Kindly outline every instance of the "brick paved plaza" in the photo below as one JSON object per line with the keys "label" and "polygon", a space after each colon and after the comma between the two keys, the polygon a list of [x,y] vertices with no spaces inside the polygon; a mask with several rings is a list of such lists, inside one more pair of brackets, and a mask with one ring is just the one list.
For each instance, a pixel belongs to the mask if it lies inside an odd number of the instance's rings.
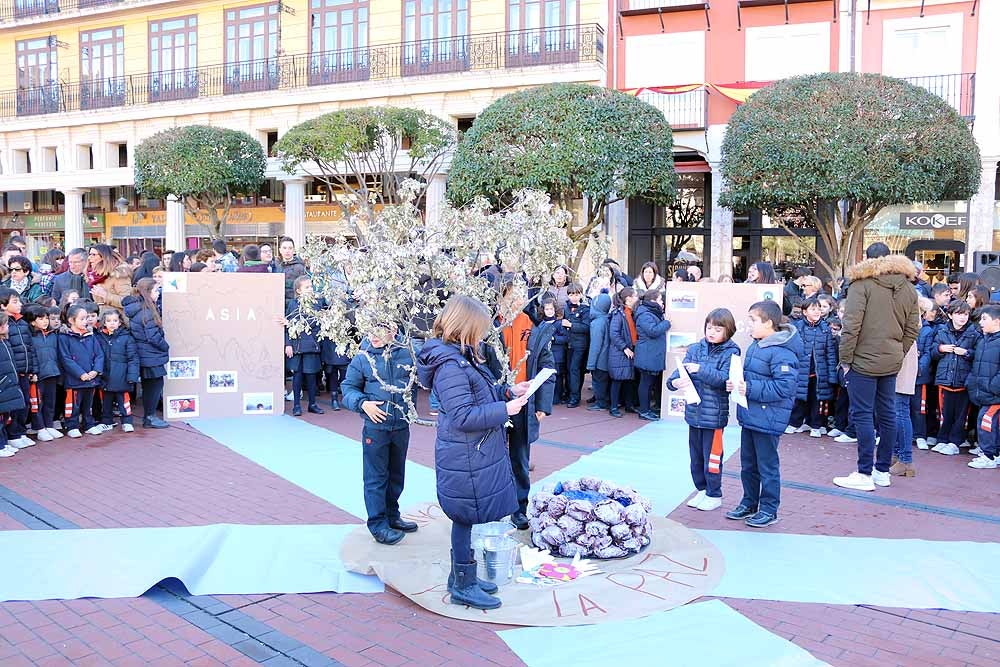
{"label": "brick paved plaza", "polygon": [[[496,633],[502,626],[457,621],[433,615],[387,587],[386,593],[230,596],[192,596],[170,579],[138,598],[1,603],[0,608],[0,665],[314,665],[523,665]],[[357,519],[184,425],[167,429],[42,443],[0,463],[0,528],[6,530],[180,526],[219,523],[274,524],[357,523]],[[836,489],[829,479],[853,469],[855,447],[801,436],[782,437],[782,520],[770,531],[820,535],[1000,542],[1000,512],[996,506],[999,472],[969,470],[963,458],[916,451],[917,478],[894,478],[891,487],[868,495]],[[891,665],[990,666],[1000,664],[1000,614],[975,613],[725,599],[726,603],[764,628],[791,641],[827,663],[838,666]],[[642,426],[643,422],[561,407],[543,425],[542,440],[533,447],[536,480]],[[704,513],[682,506],[668,516],[692,528],[747,530],[740,522],[726,522],[721,512]],[[314,424],[356,439],[360,422],[354,414],[329,412],[308,418]],[[412,461],[433,466],[433,429],[414,427],[410,450]],[[740,493],[737,457],[730,457],[724,472],[724,507],[733,506]],[[16,576],[20,566],[17,553],[4,553],[5,576]],[[686,448],[671,448],[674,455],[686,455]],[[995,569],[996,562],[969,565]]]}

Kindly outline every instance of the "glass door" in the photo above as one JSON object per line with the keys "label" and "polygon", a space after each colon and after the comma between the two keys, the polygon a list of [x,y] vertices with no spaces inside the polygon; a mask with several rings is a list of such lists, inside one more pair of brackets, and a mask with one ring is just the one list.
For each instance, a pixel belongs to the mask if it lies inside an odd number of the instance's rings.
{"label": "glass door", "polygon": [[404,76],[462,71],[469,68],[469,0],[404,0],[404,44],[402,58],[402,71]]}
{"label": "glass door", "polygon": [[275,3],[225,11],[226,49],[226,65],[225,90],[226,94],[276,89],[279,83],[277,58],[279,21],[279,5]]}
{"label": "glass door", "polygon": [[16,45],[17,77],[16,111],[18,116],[50,113],[60,110],[60,98],[58,82],[57,51],[52,39],[48,37],[18,41]]}
{"label": "glass door", "polygon": [[507,19],[508,31],[506,61],[508,66],[525,66],[574,62],[578,60],[579,38],[578,28],[579,12],[577,0],[508,0],[508,14]]}
{"label": "glass door", "polygon": [[310,57],[309,80],[310,85],[351,81],[367,80],[370,72],[370,61],[368,47],[368,27],[369,11],[368,0],[311,0],[310,29]]}
{"label": "glass door", "polygon": [[124,30],[122,26],[89,31],[80,32],[81,56],[80,109],[104,108],[125,105],[126,85],[124,73]]}

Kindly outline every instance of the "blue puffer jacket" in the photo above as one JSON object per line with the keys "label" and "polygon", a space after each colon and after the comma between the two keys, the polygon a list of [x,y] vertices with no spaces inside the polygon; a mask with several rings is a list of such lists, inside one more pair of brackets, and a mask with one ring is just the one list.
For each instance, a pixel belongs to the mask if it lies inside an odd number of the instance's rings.
{"label": "blue puffer jacket", "polygon": [[924,385],[933,384],[935,368],[932,349],[936,336],[937,325],[923,320],[921,329],[917,339],[918,355],[918,372],[916,380],[916,385]]}
{"label": "blue puffer jacket", "polygon": [[[402,393],[393,393],[385,389],[376,376],[390,386],[404,390],[410,382],[410,374],[408,367],[414,366],[414,360],[408,348],[399,340],[390,348],[387,359],[386,348],[375,348],[368,339],[362,341],[361,352],[352,359],[341,387],[344,397],[344,406],[362,415],[367,427],[387,431],[408,428],[406,419],[407,407]],[[379,407],[389,416],[381,423],[375,425],[361,408],[364,401],[382,402]],[[416,385],[409,391],[411,401],[416,401]]]}
{"label": "blue puffer jacket", "polygon": [[[70,330],[59,335],[58,340],[59,361],[63,372],[63,385],[69,389],[96,387],[100,386],[102,379],[100,374],[104,369],[104,356],[102,348],[96,336],[91,331],[82,335]],[[80,380],[81,376],[94,370],[98,371],[98,375],[93,379],[86,381]]]}
{"label": "blue puffer jacket", "polygon": [[[288,321],[304,320],[308,328],[304,331],[298,333],[296,337],[292,338],[288,326],[285,331],[285,345],[293,348],[294,355],[312,353],[317,354],[321,352],[319,337],[320,325],[315,315],[302,311],[298,299],[293,299],[287,303],[285,316]],[[316,308],[322,307],[322,303],[317,303]]]}
{"label": "blue puffer jacket", "polygon": [[36,359],[32,344],[32,328],[30,324],[19,316],[9,318],[9,326],[8,341],[14,358],[15,366],[19,375],[32,374],[36,372]]}
{"label": "blue puffer jacket", "polygon": [[1000,332],[981,336],[977,344],[971,369],[968,375],[966,382],[970,400],[974,405],[983,406],[990,406],[1000,404]]}
{"label": "blue puffer jacket", "polygon": [[633,359],[629,359],[623,352],[627,349],[634,349],[629,328],[623,308],[619,308],[610,314],[609,333],[608,364],[610,379],[618,381],[631,381],[634,376],[634,368]]}
{"label": "blue puffer jacket", "polygon": [[[956,331],[951,324],[940,326],[937,330],[932,347],[932,358],[938,362],[934,385],[945,387],[954,388],[964,387],[968,375],[971,369],[974,356],[974,351],[981,336],[977,327],[969,321],[962,330]],[[961,356],[951,353],[943,353],[939,351],[939,345],[950,345],[961,347],[967,350],[967,355]]]}
{"label": "blue puffer jacket", "polygon": [[802,343],[796,329],[790,325],[782,325],[777,332],[762,340],[755,340],[748,348],[744,364],[748,409],[738,405],[737,415],[739,423],[745,428],[774,435],[781,435],[788,426],[798,380],[798,360],[801,355]]}
{"label": "blue puffer jacket", "polygon": [[804,317],[793,322],[799,334],[802,344],[802,353],[799,359],[797,392],[795,397],[800,400],[806,400],[808,396],[809,377],[811,372],[815,373],[817,398],[821,400],[830,400],[833,396],[833,387],[837,385],[838,350],[836,341],[827,322],[821,320],[813,325]]}
{"label": "blue puffer jacket", "polygon": [[[682,363],[699,363],[698,373],[689,374],[701,400],[698,404],[687,404],[685,408],[685,422],[692,427],[706,429],[716,429],[726,427],[729,419],[729,393],[726,388],[732,357],[741,353],[738,345],[731,340],[718,344],[711,344],[704,338],[696,344],[689,346]],[[679,373],[676,369],[669,378],[667,385],[672,391],[676,391],[673,381],[679,379]]]}
{"label": "blue puffer jacket", "polygon": [[135,296],[129,296],[122,301],[125,314],[128,319],[129,331],[136,343],[140,366],[144,368],[155,368],[164,366],[169,361],[169,345],[164,336],[163,328],[157,324],[152,313],[145,307],[142,298]]}
{"label": "blue puffer jacket", "polygon": [[340,354],[337,350],[336,344],[330,340],[325,338],[320,340],[321,361],[324,366],[348,366],[352,361],[351,357],[345,354]]}
{"label": "blue puffer jacket", "polygon": [[5,415],[26,408],[18,380],[14,356],[8,341],[0,341],[0,381],[0,414]]}
{"label": "blue puffer jacket", "polygon": [[590,321],[589,330],[589,348],[587,362],[587,370],[591,371],[595,370],[608,371],[609,330],[609,312],[611,305],[610,295],[600,293],[591,303],[589,317]]}
{"label": "blue puffer jacket", "polygon": [[569,320],[571,324],[569,347],[572,350],[589,350],[590,334],[590,307],[586,304],[575,305],[568,303],[565,310],[565,319]]}
{"label": "blue puffer jacket", "polygon": [[[551,345],[554,335],[554,327],[546,322],[532,328],[528,339],[527,348],[529,352],[528,359],[524,363],[528,380],[532,380],[542,368],[555,368]],[[525,408],[528,419],[528,443],[534,443],[539,437],[540,425],[535,413],[539,411],[551,416],[555,386],[555,376],[551,376],[529,399]],[[502,364],[491,346],[484,346],[482,354],[495,381],[502,377]]]}
{"label": "blue puffer jacket", "polygon": [[419,356],[418,372],[421,384],[434,390],[441,404],[435,443],[435,465],[438,501],[445,514],[454,521],[466,524],[478,524],[498,520],[518,510],[518,504],[514,479],[509,457],[505,425],[507,420],[505,389],[495,385],[491,371],[468,351],[463,355],[458,345],[445,343],[438,339],[431,339],[425,344]]}
{"label": "blue puffer jacket", "polygon": [[552,347],[552,354],[554,363],[558,366],[567,362],[570,337],[570,330],[562,326],[562,319],[546,319],[542,321],[547,325],[552,327],[553,332]]}
{"label": "blue puffer jacket", "polygon": [[132,391],[132,386],[138,382],[140,378],[138,349],[135,342],[131,335],[122,327],[112,333],[102,330],[94,333],[103,350],[104,360],[101,386],[105,390],[111,392],[119,392]]}
{"label": "blue puffer jacket", "polygon": [[635,321],[638,337],[635,352],[634,364],[637,369],[654,373],[665,371],[666,343],[666,333],[670,328],[671,324],[669,320],[663,319],[663,308],[656,303],[645,302],[636,309]]}
{"label": "blue puffer jacket", "polygon": [[59,365],[58,354],[58,339],[60,334],[56,331],[43,331],[34,330],[32,337],[32,346],[34,350],[37,363],[37,375],[40,380],[61,377],[62,373]]}

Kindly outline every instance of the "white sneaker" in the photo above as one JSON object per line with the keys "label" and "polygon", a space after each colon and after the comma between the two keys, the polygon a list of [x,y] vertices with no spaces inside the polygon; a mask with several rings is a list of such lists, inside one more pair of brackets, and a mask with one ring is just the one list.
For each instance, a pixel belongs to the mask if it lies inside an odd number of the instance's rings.
{"label": "white sneaker", "polygon": [[856,471],[851,473],[846,477],[836,477],[832,480],[834,484],[843,488],[864,491],[875,491],[875,485],[871,476],[862,474]]}
{"label": "white sneaker", "polygon": [[17,449],[22,449],[33,446],[37,443],[26,436],[26,435],[9,441],[9,445]]}
{"label": "white sneaker", "polygon": [[79,429],[72,429],[65,435],[67,435],[71,438],[81,438],[82,434]]}
{"label": "white sneaker", "polygon": [[100,424],[99,426],[101,427],[102,431],[107,432],[111,431],[115,428],[113,424]]}
{"label": "white sneaker", "polygon": [[927,440],[928,445],[933,446],[937,444],[938,444],[938,442],[937,438],[933,437],[928,437]]}
{"label": "white sneaker", "polygon": [[971,448],[972,444],[967,440],[965,440],[958,446],[961,448]]}
{"label": "white sneaker", "polygon": [[39,432],[36,429],[32,428],[28,428],[25,432],[29,435],[35,435]]}
{"label": "white sneaker", "polygon": [[857,438],[849,436],[847,434],[843,433],[836,437],[835,441],[839,443],[857,443]]}
{"label": "white sneaker", "polygon": [[795,432],[800,433],[806,432],[810,430],[810,428],[807,424],[803,424],[797,428]]}
{"label": "white sneaker", "polygon": [[996,459],[992,459],[982,454],[975,459],[967,464],[969,468],[980,469],[997,469],[1000,465]]}
{"label": "white sneaker", "polygon": [[8,446],[4,446],[6,447],[0,448],[0,458],[5,458],[14,456],[18,450],[16,448]]}
{"label": "white sneaker", "polygon": [[45,430],[51,435],[53,439],[58,439],[63,437],[65,435],[55,428],[49,428]]}
{"label": "white sneaker", "polygon": [[96,425],[85,431],[87,434],[94,435],[99,435],[104,433],[105,429],[100,425]]}
{"label": "white sneaker", "polygon": [[821,435],[826,435],[828,432],[826,427],[820,427],[819,432],[820,430]]}
{"label": "white sneaker", "polygon": [[833,438],[836,438],[844,434],[843,433],[843,432],[838,429],[835,428],[830,431],[826,434]]}
{"label": "white sneaker", "polygon": [[872,480],[875,485],[882,487],[887,487],[891,485],[891,477],[889,472],[881,472],[877,470],[873,470],[872,475]]}
{"label": "white sneaker", "polygon": [[948,443],[943,441],[935,444],[931,449],[931,451],[940,453],[941,451]]}
{"label": "white sneaker", "polygon": [[37,437],[39,442],[48,442],[54,440],[53,436],[49,433],[48,429],[43,429],[37,433]]}
{"label": "white sneaker", "polygon": [[127,423],[122,425],[122,432],[127,433],[131,433],[135,430],[133,425],[131,424],[127,424]]}
{"label": "white sneaker", "polygon": [[928,441],[923,438],[916,438],[916,444],[917,448],[921,450],[926,450],[929,448]]}
{"label": "white sneaker", "polygon": [[62,424],[60,420],[54,420],[53,423],[53,428],[59,430],[63,428]]}
{"label": "white sneaker", "polygon": [[950,456],[956,455],[960,453],[960,450],[958,446],[952,443],[944,443],[938,446],[939,447],[935,450],[939,453]]}
{"label": "white sneaker", "polygon": [[797,432],[796,428],[791,426],[787,426],[784,432],[786,434],[793,434]]}
{"label": "white sneaker", "polygon": [[814,438],[821,438],[823,435],[822,429],[811,429],[809,432],[809,437]]}
{"label": "white sneaker", "polygon": [[982,454],[983,453],[980,447],[977,446],[969,451],[968,454],[974,456],[978,456]]}
{"label": "white sneaker", "polygon": [[293,399],[293,393],[290,391],[285,394],[285,401],[292,401]]}
{"label": "white sneaker", "polygon": [[699,491],[686,503],[688,507],[697,508],[702,501],[706,498],[706,491]]}
{"label": "white sneaker", "polygon": [[710,511],[718,509],[722,503],[722,499],[715,497],[709,497],[706,495],[702,501],[695,508],[702,511]]}

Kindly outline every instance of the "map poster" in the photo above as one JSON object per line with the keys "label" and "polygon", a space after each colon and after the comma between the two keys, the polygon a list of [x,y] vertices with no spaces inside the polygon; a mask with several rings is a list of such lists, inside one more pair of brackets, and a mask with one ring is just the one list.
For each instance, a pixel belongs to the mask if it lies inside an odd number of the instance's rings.
{"label": "map poster", "polygon": [[[666,286],[666,318],[671,321],[671,327],[667,334],[666,370],[664,374],[661,407],[662,418],[683,420],[685,404],[684,391],[672,392],[666,388],[666,381],[683,360],[689,346],[704,338],[704,325],[707,315],[716,308],[728,308],[735,319],[737,330],[733,338],[744,354],[752,341],[747,326],[747,319],[750,306],[759,301],[774,300],[781,306],[784,286],[780,284],[761,285],[740,283],[670,283]],[[730,403],[730,424],[736,424],[736,406]]]}
{"label": "map poster", "polygon": [[[162,293],[164,330],[169,346],[172,372],[165,378],[164,399],[176,398],[174,409],[165,410],[165,419],[240,417],[247,415],[274,414],[284,407],[284,328],[276,319],[284,315],[284,276],[279,274],[234,273],[165,273]],[[252,399],[252,409],[248,411],[246,395]]]}

